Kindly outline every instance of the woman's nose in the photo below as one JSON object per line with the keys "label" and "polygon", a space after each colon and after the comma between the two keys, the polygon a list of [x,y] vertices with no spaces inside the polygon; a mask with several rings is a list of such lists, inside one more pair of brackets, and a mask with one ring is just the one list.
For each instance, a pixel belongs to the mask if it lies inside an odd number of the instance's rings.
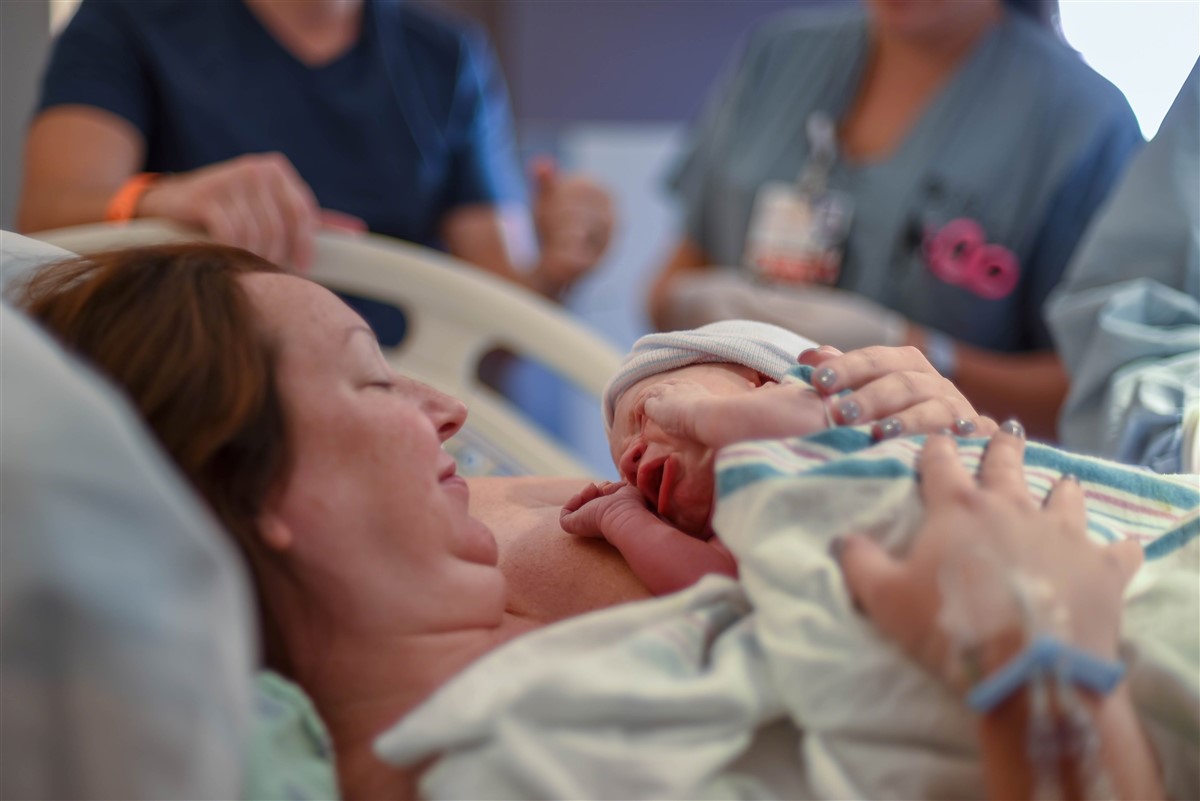
{"label": "woman's nose", "polygon": [[464,403],[456,398],[431,388],[427,387],[427,394],[422,403],[422,408],[434,424],[440,440],[444,442],[454,435],[462,428],[467,416],[467,409]]}

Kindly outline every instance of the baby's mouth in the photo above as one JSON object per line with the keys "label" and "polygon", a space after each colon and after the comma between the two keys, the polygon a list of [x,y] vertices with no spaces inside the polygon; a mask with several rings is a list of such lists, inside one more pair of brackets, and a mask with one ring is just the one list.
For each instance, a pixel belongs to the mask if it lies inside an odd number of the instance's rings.
{"label": "baby's mouth", "polygon": [[678,461],[674,455],[669,455],[648,462],[644,462],[639,466],[636,477],[636,486],[641,493],[651,504],[660,516],[664,516],[668,507],[672,490],[678,474]]}

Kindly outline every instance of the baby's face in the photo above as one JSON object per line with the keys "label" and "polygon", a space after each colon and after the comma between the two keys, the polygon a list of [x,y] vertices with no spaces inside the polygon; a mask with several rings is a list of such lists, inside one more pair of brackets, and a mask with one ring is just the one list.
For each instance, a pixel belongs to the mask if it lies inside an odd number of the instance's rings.
{"label": "baby's face", "polygon": [[714,496],[713,449],[695,441],[665,432],[641,413],[644,398],[651,393],[661,396],[675,392],[685,393],[694,398],[698,391],[717,396],[751,392],[769,381],[750,368],[728,364],[701,364],[682,368],[646,378],[630,387],[621,397],[614,408],[614,420],[609,439],[613,459],[623,479],[638,488],[659,515],[692,536],[707,537]]}

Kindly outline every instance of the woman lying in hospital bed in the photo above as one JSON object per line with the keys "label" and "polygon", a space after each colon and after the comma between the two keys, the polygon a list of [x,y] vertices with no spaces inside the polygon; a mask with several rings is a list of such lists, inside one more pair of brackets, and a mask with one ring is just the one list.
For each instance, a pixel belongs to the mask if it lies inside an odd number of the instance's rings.
{"label": "woman lying in hospital bed", "polygon": [[[607,797],[916,797],[981,795],[980,763],[969,716],[926,643],[964,644],[941,630],[929,572],[947,552],[946,521],[960,533],[1010,519],[1075,538],[1074,546],[1045,554],[1055,569],[1076,565],[1055,587],[1054,607],[1089,625],[1078,643],[1104,662],[1114,657],[1126,574],[1085,553],[1069,487],[1039,511],[1020,478],[1019,439],[994,443],[981,489],[957,467],[945,440],[927,450],[926,497],[934,501],[933,484],[953,489],[922,525],[910,465],[920,443],[901,438],[870,448],[870,434],[851,428],[724,449],[717,464],[715,528],[739,561],[741,582],[711,577],[689,591],[533,630],[579,612],[647,596],[619,558],[599,544],[563,537],[556,523],[559,505],[581,489],[580,481],[496,480],[473,485],[471,494],[440,447],[463,423],[462,404],[391,372],[361,321],[329,292],[240,252],[205,246],[179,246],[96,258],[44,271],[27,291],[26,309],[126,388],[167,450],[233,535],[251,567],[260,599],[266,661],[306,689],[333,734],[341,785],[347,797]],[[1037,495],[1050,456],[1071,462],[1091,495],[1098,486],[1125,499],[1091,522],[1100,536],[1138,536],[1160,547],[1130,586],[1124,610],[1129,677],[1112,695],[1088,697],[1100,750],[1091,757],[1122,796],[1149,797],[1160,792],[1159,774],[1176,796],[1196,794],[1196,492],[1189,485],[1032,448],[1029,475]],[[842,550],[864,607],[882,633],[921,659],[907,660],[854,611],[827,545],[842,533],[868,532],[899,548],[921,530],[904,566],[893,566],[862,540]],[[982,719],[980,739],[989,764],[1023,765],[1021,707],[1005,703]],[[1006,795],[1005,777],[1030,792],[1027,767],[988,774],[992,793]],[[905,621],[887,616],[889,593],[910,588]],[[1135,710],[1157,752],[1156,767],[1134,716]],[[1121,516],[1140,499],[1153,508]]]}

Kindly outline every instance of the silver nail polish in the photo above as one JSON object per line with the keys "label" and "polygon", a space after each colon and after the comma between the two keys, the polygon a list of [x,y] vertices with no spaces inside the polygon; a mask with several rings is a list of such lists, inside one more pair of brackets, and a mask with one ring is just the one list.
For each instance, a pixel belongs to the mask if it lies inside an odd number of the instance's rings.
{"label": "silver nail polish", "polygon": [[955,421],[954,426],[955,431],[961,436],[968,436],[976,431],[976,427],[975,423],[964,418],[960,418]]}
{"label": "silver nail polish", "polygon": [[838,406],[839,414],[844,424],[853,424],[861,415],[861,409],[859,405],[856,401],[847,398],[838,402]]}
{"label": "silver nail polish", "polygon": [[1018,421],[1014,419],[1010,419],[1000,425],[1000,431],[1019,438],[1024,439],[1026,435],[1023,425]]}
{"label": "silver nail polish", "polygon": [[815,371],[812,378],[813,383],[825,390],[831,389],[837,380],[837,375],[830,367],[822,367]]}
{"label": "silver nail polish", "polygon": [[1069,473],[1064,473],[1061,477],[1061,481],[1066,481],[1073,482],[1079,484],[1079,479],[1075,474]]}
{"label": "silver nail polish", "polygon": [[880,439],[886,439],[893,438],[899,435],[903,432],[903,423],[895,417],[886,419],[880,423],[878,429]]}

